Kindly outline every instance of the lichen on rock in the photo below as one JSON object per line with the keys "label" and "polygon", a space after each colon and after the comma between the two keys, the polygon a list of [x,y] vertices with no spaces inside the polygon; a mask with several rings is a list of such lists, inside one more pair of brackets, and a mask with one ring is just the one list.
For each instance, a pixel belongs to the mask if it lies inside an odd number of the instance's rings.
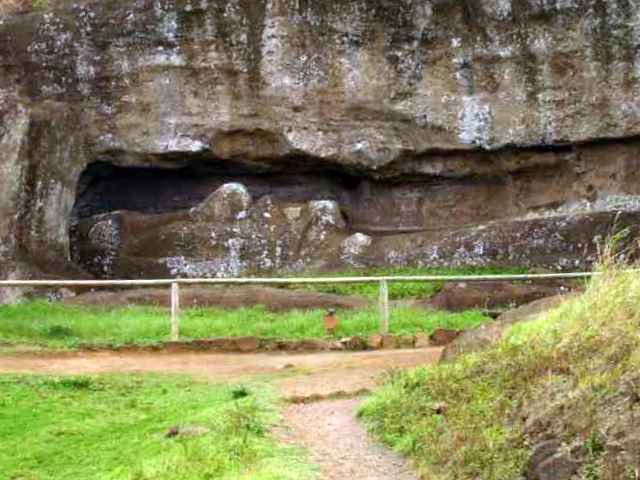
{"label": "lichen on rock", "polygon": [[[640,195],[640,109],[637,102],[640,35],[640,6],[625,1],[599,2],[580,0],[541,2],[482,0],[476,2],[355,0],[292,3],[286,0],[86,2],[56,0],[30,14],[4,13],[0,25],[0,275],[6,277],[18,259],[50,273],[89,271],[95,275],[127,276],[248,274],[379,265],[524,265],[566,270],[590,267],[600,239],[615,226],[635,229]],[[121,240],[108,256],[93,250],[85,229],[102,214],[117,214],[124,221]]]}

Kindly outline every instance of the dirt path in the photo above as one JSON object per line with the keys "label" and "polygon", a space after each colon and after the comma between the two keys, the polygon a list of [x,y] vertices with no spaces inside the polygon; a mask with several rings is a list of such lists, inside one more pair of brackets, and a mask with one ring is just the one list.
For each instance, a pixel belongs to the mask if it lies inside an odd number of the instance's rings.
{"label": "dirt path", "polygon": [[319,468],[319,480],[335,480],[339,479],[360,480],[417,480],[418,478],[406,461],[392,452],[371,440],[355,416],[360,399],[348,399],[344,400],[329,400],[307,404],[294,404],[285,409],[283,416],[286,427],[280,435],[283,440],[305,448],[311,452],[311,459]]}
{"label": "dirt path", "polygon": [[83,374],[149,372],[162,373],[184,373],[206,378],[224,381],[232,379],[239,380],[257,376],[278,374],[285,377],[276,381],[285,398],[299,400],[328,396],[338,393],[351,395],[374,387],[377,377],[385,371],[395,368],[405,368],[436,361],[442,350],[434,348],[421,350],[400,350],[348,353],[266,354],[175,353],[165,352],[140,353],[120,352],[83,352],[60,354],[20,354],[0,357],[0,373],[13,373]]}
{"label": "dirt path", "polygon": [[441,348],[419,350],[400,350],[348,353],[267,354],[174,353],[84,352],[60,354],[20,354],[0,356],[0,373],[92,374],[122,372],[184,373],[219,381],[250,379],[270,376],[287,400],[293,401],[283,410],[283,426],[276,432],[282,440],[307,449],[313,462],[319,466],[319,480],[417,480],[416,476],[404,460],[371,440],[354,415],[362,398],[331,400],[325,399],[335,395],[354,395],[370,390],[383,373],[393,368],[407,368],[437,361],[441,354]]}

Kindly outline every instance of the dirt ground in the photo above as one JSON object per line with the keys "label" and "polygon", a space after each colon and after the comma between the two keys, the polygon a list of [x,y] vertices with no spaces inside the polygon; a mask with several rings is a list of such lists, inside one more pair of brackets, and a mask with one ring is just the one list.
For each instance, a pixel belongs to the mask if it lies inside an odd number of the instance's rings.
{"label": "dirt ground", "polygon": [[360,402],[359,398],[324,401],[306,404],[292,404],[283,411],[284,427],[278,434],[282,440],[305,448],[310,452],[311,460],[319,467],[319,480],[334,480],[338,479],[361,480],[414,480],[418,478],[404,459],[371,440],[357,420],[356,412]]}
{"label": "dirt ground", "polygon": [[282,376],[275,380],[286,399],[300,400],[342,394],[351,395],[374,387],[377,377],[386,371],[395,368],[406,368],[436,361],[442,353],[440,348],[413,350],[399,350],[345,353],[340,352],[291,354],[244,354],[144,352],[74,352],[58,354],[19,354],[0,356],[0,373],[86,374],[143,372],[189,374],[198,377],[222,381],[241,380],[264,375]]}
{"label": "dirt ground", "polygon": [[319,480],[414,480],[418,478],[403,459],[373,441],[358,422],[355,413],[362,399],[359,395],[371,389],[385,372],[397,368],[407,368],[435,362],[441,357],[442,348],[431,349],[289,354],[243,354],[152,352],[76,352],[52,354],[15,353],[10,355],[0,355],[0,373],[81,374],[152,372],[157,373],[181,373],[215,381],[240,381],[254,379],[267,379],[278,387],[284,398],[290,402],[283,411],[283,422],[276,430],[276,435],[283,441],[294,444],[309,451],[311,461],[318,466]]}
{"label": "dirt ground", "polygon": [[[262,305],[269,311],[287,311],[297,309],[363,309],[370,306],[370,302],[363,298],[329,294],[299,289],[274,288],[258,286],[182,286],[180,301],[182,308],[209,307],[232,309]],[[76,296],[66,298],[65,303],[78,305],[105,306],[113,307],[117,306],[144,305],[170,307],[170,297],[167,289],[148,288],[146,289],[128,289],[117,291],[104,290],[82,293]]]}

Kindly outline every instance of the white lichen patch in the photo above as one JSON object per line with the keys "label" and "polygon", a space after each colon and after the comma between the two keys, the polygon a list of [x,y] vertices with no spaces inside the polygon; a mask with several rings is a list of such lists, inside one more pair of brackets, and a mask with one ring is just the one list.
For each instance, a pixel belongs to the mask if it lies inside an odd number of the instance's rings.
{"label": "white lichen patch", "polygon": [[103,216],[103,220],[98,221],[88,232],[87,237],[95,249],[100,252],[93,260],[94,266],[97,266],[101,272],[106,277],[112,276],[114,263],[117,257],[121,242],[121,238],[119,226],[117,220],[108,214]]}
{"label": "white lichen patch", "polygon": [[339,205],[336,201],[328,200],[322,200],[318,201],[313,201],[308,203],[312,221],[315,226],[323,226],[321,227],[334,226],[340,228],[344,228],[345,224],[340,209]]}
{"label": "white lichen patch", "polygon": [[195,220],[205,222],[230,222],[243,220],[248,217],[248,212],[252,202],[252,197],[246,186],[240,183],[226,183],[220,187],[200,204],[192,209],[190,213]]}
{"label": "white lichen patch", "polygon": [[362,266],[358,258],[365,253],[372,244],[373,240],[370,236],[361,233],[357,233],[342,241],[340,248],[340,258],[346,263],[355,267]]}
{"label": "white lichen patch", "polygon": [[301,217],[303,209],[303,207],[301,206],[295,206],[293,207],[288,207],[283,209],[283,214],[284,212],[285,217],[289,223],[294,223],[298,221]]}
{"label": "white lichen patch", "polygon": [[462,143],[469,144],[475,144],[483,146],[488,146],[490,139],[490,135],[492,128],[492,120],[491,105],[483,103],[477,95],[466,95],[462,97],[462,108],[458,117],[458,125],[459,139]]}

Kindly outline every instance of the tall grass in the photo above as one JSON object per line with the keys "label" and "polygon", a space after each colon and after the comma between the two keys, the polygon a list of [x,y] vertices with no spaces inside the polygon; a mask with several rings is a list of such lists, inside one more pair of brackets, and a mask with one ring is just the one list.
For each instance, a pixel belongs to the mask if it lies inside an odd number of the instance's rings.
{"label": "tall grass", "polygon": [[[589,449],[581,445],[620,413],[611,410],[623,379],[636,376],[640,365],[640,274],[624,271],[613,261],[607,260],[599,267],[603,275],[593,279],[582,297],[568,302],[536,320],[514,326],[497,345],[484,352],[467,355],[454,363],[422,368],[395,374],[366,404],[360,413],[373,432],[395,448],[415,459],[426,479],[441,480],[502,480],[520,477],[529,458],[528,435],[555,435],[577,448],[577,455]],[[518,419],[532,415],[540,420],[541,426],[526,431]],[[434,412],[435,404],[446,404],[445,414]],[[545,418],[553,421],[549,424],[544,423]]]}
{"label": "tall grass", "polygon": [[[167,311],[159,308],[133,307],[111,309],[71,306],[41,301],[20,304],[0,306],[0,342],[38,344],[50,347],[75,347],[81,344],[102,345],[149,344],[167,340],[169,333],[169,316]],[[186,339],[221,337],[254,336],[283,339],[322,338],[326,336],[322,321],[324,312],[319,310],[272,313],[259,306],[235,310],[207,309],[186,309],[181,316],[181,338]],[[481,313],[476,311],[452,313],[401,308],[391,310],[390,333],[401,334],[429,333],[438,328],[464,329],[476,326],[489,319]],[[379,331],[379,315],[376,310],[338,311],[340,324],[333,337],[374,334]]]}

